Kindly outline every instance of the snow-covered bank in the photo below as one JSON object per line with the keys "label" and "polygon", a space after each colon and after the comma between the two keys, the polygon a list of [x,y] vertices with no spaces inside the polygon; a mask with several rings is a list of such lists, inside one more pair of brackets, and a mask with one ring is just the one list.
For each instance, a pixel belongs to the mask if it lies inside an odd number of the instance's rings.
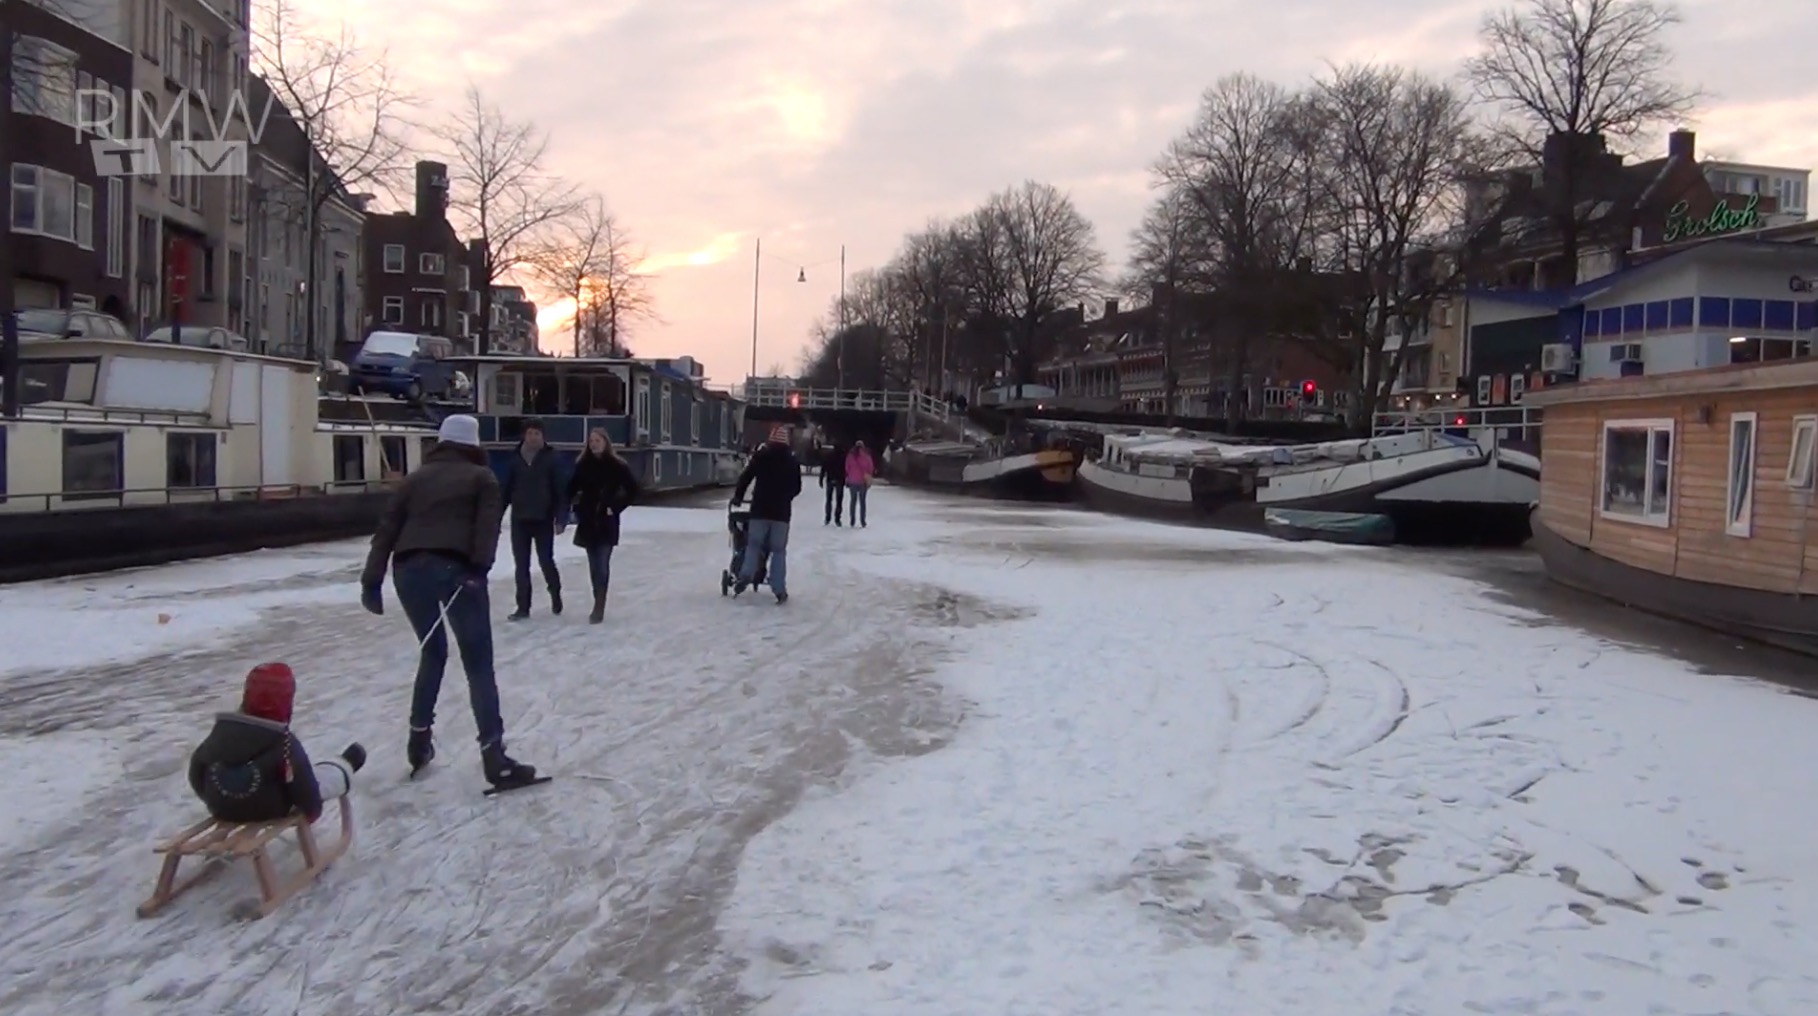
{"label": "snow-covered bank", "polygon": [[975,533],[893,532],[891,550],[855,562],[864,571],[900,578],[937,573],[954,590],[1026,612],[1023,620],[950,635],[965,650],[934,676],[974,704],[954,743],[940,752],[887,764],[842,791],[805,803],[750,844],[722,930],[752,962],[745,984],[774,1014],[1131,1013],[1790,1013],[1818,1011],[1818,880],[1809,873],[1818,820],[1804,804],[1818,787],[1817,703],[1614,647],[1486,600],[1472,583],[1417,571],[1380,552],[1290,548],[1256,539],[1066,513],[993,526],[989,511],[974,511]]}

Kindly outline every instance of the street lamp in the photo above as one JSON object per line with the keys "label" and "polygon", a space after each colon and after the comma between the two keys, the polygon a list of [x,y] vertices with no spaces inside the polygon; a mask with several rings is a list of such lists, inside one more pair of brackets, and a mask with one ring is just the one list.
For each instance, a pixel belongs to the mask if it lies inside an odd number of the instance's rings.
{"label": "street lamp", "polygon": [[[755,379],[758,371],[759,313],[761,270],[764,258],[760,237],[754,244],[753,306],[751,356],[751,368],[748,377]],[[845,264],[846,248],[841,244],[839,260],[841,270],[840,285],[839,324],[841,331],[841,350],[840,361],[843,383],[843,358],[845,311],[845,285],[846,275]],[[798,264],[797,284],[807,284],[806,268],[830,263],[830,260],[811,264]]]}

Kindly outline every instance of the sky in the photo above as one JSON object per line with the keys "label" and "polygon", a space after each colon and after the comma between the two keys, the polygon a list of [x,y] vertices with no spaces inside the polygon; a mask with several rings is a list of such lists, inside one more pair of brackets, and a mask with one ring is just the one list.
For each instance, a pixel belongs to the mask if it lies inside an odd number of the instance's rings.
{"label": "sky", "polygon": [[[1097,227],[1100,243],[1117,265],[1150,196],[1148,165],[1190,123],[1201,91],[1222,75],[1244,70],[1293,85],[1308,81],[1329,63],[1398,62],[1448,76],[1472,50],[1477,25],[1494,0],[1273,0],[1268,4],[1214,0],[593,0],[424,0],[382,7],[350,0],[297,0],[310,17],[344,22],[367,48],[390,48],[391,62],[430,107],[454,107],[470,81],[512,117],[534,121],[551,135],[550,168],[598,192],[648,252],[659,321],[640,326],[630,343],[639,356],[692,356],[706,365],[710,385],[736,385],[752,369],[755,289],[758,370],[797,368],[813,322],[839,294],[842,247],[849,273],[884,264],[907,234],[934,219],[964,214],[994,191],[1036,178],[1064,188]],[[1818,83],[1807,72],[1799,28],[1809,21],[1809,0],[1755,0],[1745,15],[1714,0],[1688,0],[1672,40],[1682,78],[1708,95],[1695,121],[1701,154],[1798,168],[1818,165]],[[545,328],[545,348],[556,348],[558,326]]]}

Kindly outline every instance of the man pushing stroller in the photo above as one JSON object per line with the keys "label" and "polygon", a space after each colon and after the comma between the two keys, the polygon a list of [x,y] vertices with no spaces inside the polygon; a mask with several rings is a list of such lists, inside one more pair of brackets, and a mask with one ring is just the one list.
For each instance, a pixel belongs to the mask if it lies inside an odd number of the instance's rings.
{"label": "man pushing stroller", "polygon": [[786,556],[793,501],[802,490],[802,467],[790,446],[790,434],[788,426],[778,425],[771,431],[769,441],[754,454],[738,480],[732,501],[733,506],[742,504],[754,482],[746,544],[733,594],[741,593],[758,579],[759,562],[767,562],[768,582],[779,605],[787,602]]}

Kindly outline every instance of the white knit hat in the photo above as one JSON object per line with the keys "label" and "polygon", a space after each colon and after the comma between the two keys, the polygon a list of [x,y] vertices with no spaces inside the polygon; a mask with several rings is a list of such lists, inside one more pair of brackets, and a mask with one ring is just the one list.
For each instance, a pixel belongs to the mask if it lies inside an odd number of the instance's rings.
{"label": "white knit hat", "polygon": [[473,416],[461,414],[447,416],[440,425],[437,438],[441,442],[477,448],[481,445],[478,420]]}

